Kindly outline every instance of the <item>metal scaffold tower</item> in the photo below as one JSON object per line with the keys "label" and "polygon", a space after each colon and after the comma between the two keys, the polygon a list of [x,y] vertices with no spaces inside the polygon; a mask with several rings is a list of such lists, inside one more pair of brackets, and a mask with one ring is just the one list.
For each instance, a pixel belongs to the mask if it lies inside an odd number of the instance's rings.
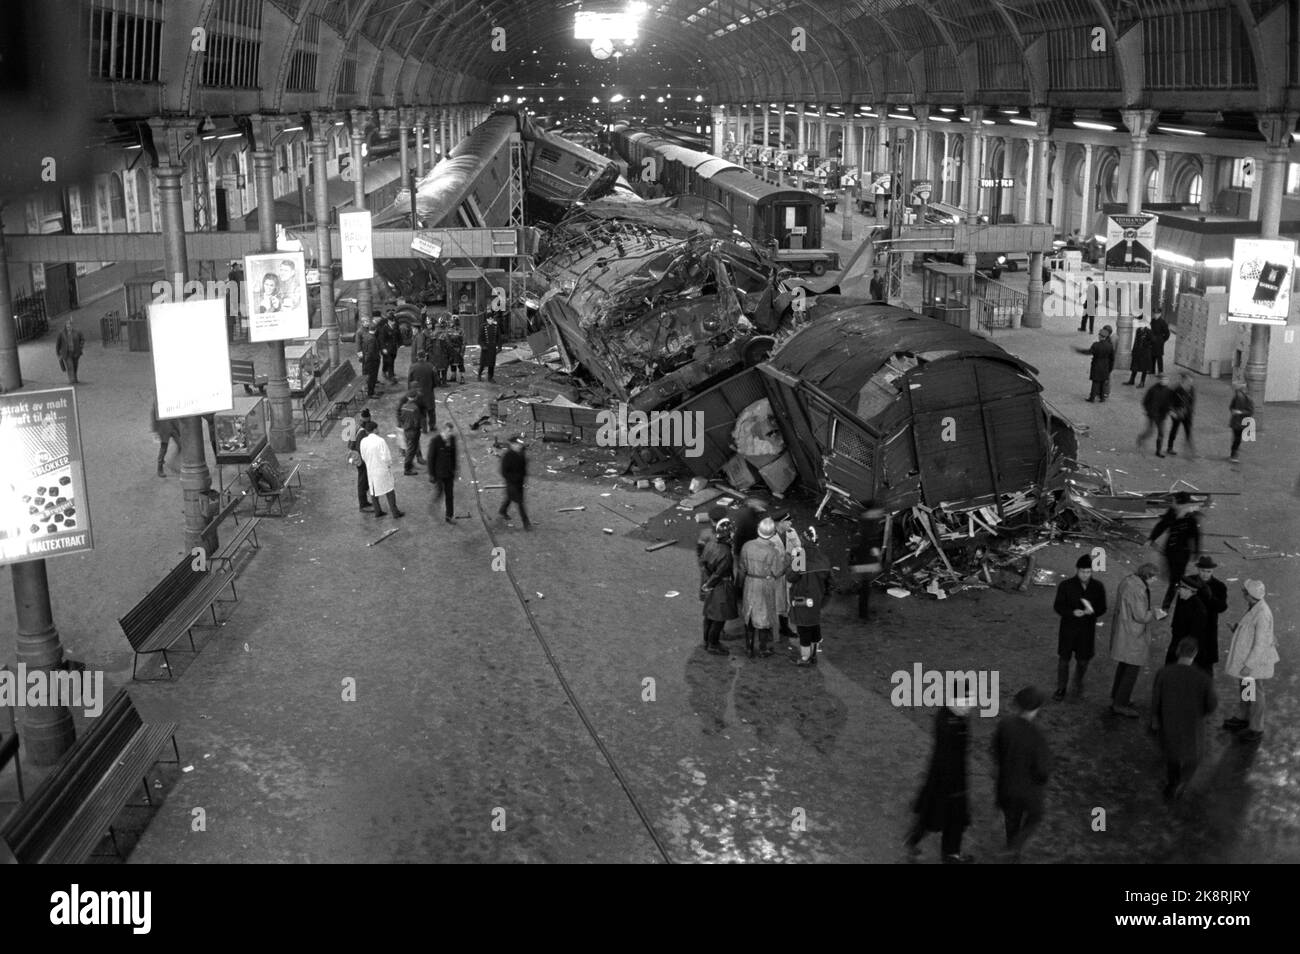
{"label": "metal scaffold tower", "polygon": [[525,291],[528,273],[531,267],[531,258],[526,253],[523,237],[525,192],[523,142],[517,134],[511,137],[510,152],[510,173],[508,183],[509,226],[519,234],[519,254],[508,258],[509,299],[513,302],[521,301]]}
{"label": "metal scaffold tower", "polygon": [[889,238],[890,242],[886,260],[885,295],[886,301],[893,302],[901,298],[903,283],[903,255],[897,242],[903,222],[904,192],[901,176],[903,167],[903,149],[904,143],[901,136],[896,136],[890,148],[891,165],[890,170],[890,186],[891,190]]}

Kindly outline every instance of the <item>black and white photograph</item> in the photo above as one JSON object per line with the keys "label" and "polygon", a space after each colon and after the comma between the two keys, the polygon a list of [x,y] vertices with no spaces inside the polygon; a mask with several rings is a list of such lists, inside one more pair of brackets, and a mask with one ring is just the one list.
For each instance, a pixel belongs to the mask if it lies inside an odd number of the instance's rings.
{"label": "black and white photograph", "polygon": [[[78,866],[23,879],[44,931],[122,917],[98,891],[151,890],[155,937],[205,937],[180,911],[211,896],[158,866],[187,865],[268,921],[293,908],[392,912],[429,903],[354,872],[296,877],[313,865],[856,864],[900,868],[870,900],[896,918],[1042,916],[1070,897],[1081,940],[1178,927],[1229,943],[1281,921],[1282,886],[1255,866],[1300,863],[1300,12],[1291,0],[6,0],[0,7],[0,392],[16,420],[28,393],[73,388],[95,521],[93,548],[31,549],[0,565],[0,666],[39,678],[0,695],[0,863]],[[103,678],[102,712],[70,698],[80,676]],[[33,480],[32,526],[60,497]],[[997,866],[993,877],[937,875],[935,866]]]}

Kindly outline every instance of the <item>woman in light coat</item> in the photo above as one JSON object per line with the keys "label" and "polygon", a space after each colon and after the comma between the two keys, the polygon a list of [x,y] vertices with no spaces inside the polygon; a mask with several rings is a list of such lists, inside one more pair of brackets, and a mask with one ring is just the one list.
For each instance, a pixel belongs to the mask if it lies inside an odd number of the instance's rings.
{"label": "woman in light coat", "polygon": [[370,493],[373,498],[376,518],[386,516],[386,512],[382,509],[381,498],[386,497],[395,517],[401,518],[405,514],[397,508],[395,494],[395,484],[391,469],[391,452],[385,439],[376,433],[377,426],[373,420],[365,423],[367,434],[360,442],[359,449],[366,466]]}
{"label": "woman in light coat", "polygon": [[1148,662],[1151,637],[1150,625],[1157,618],[1150,599],[1149,581],[1158,575],[1158,569],[1154,564],[1145,563],[1135,573],[1122,580],[1118,589],[1113,616],[1109,652],[1117,664],[1112,690],[1112,712],[1132,718],[1140,714],[1131,704],[1131,694],[1141,669]]}
{"label": "woman in light coat", "polygon": [[1225,673],[1242,681],[1238,716],[1225,721],[1224,728],[1237,733],[1239,741],[1254,742],[1262,738],[1262,720],[1264,709],[1264,682],[1273,677],[1275,664],[1279,661],[1277,650],[1271,609],[1264,600],[1266,588],[1260,580],[1246,580],[1242,588],[1249,608],[1235,628],[1225,664]]}

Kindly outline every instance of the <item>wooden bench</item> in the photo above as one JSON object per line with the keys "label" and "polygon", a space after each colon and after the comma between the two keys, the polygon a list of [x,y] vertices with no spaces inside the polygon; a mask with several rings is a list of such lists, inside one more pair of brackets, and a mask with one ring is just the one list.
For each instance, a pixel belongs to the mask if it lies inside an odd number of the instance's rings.
{"label": "wooden bench", "polygon": [[[175,723],[145,726],[126,691],[121,689],[64,756],[57,767],[19,808],[0,827],[0,841],[18,863],[86,863],[107,832],[120,858],[112,823],[128,804],[134,786],[143,782],[147,804],[153,804],[148,775],[153,766],[161,761],[179,764],[179,753],[175,738]],[[176,759],[161,759],[169,739]]]}
{"label": "wooden bench", "polygon": [[329,419],[329,404],[325,391],[320,382],[316,381],[308,389],[302,398],[301,409],[305,434],[310,436],[313,424],[320,432],[325,422]]}
{"label": "wooden bench", "polygon": [[182,635],[188,635],[192,652],[196,652],[192,638],[192,630],[206,610],[211,612],[214,626],[217,622],[215,604],[223,591],[229,586],[233,599],[238,600],[233,573],[217,570],[217,562],[210,563],[207,572],[191,568],[194,558],[187,553],[160,583],[118,621],[134,652],[132,676],[135,680],[139,655],[161,653],[170,678],[174,678],[166,653]]}
{"label": "wooden bench", "polygon": [[585,439],[585,428],[599,426],[598,410],[590,408],[563,406],[537,402],[529,404],[532,420],[534,437],[540,424],[544,435],[547,425],[566,427],[576,429]]}
{"label": "wooden bench", "polygon": [[215,530],[228,518],[233,519],[237,531],[224,544],[218,552],[212,556],[210,560],[224,562],[229,570],[233,570],[233,562],[239,548],[245,543],[250,543],[253,549],[261,549],[256,534],[257,527],[260,521],[260,517],[251,517],[241,526],[239,522],[238,511],[246,494],[239,496],[232,496],[229,502],[224,505],[213,518],[205,530],[205,538],[211,530]]}
{"label": "wooden bench", "polygon": [[[283,500],[287,495],[292,500],[295,482],[298,490],[301,490],[300,464],[296,463],[285,475],[273,451],[268,445],[248,469],[247,474],[254,496],[254,518],[270,514],[270,503],[275,503],[279,517],[284,515]],[[280,488],[273,490],[260,490],[255,479],[255,470],[261,461],[268,461],[283,475]]]}
{"label": "wooden bench", "polygon": [[230,363],[232,384],[242,384],[246,393],[251,395],[255,388],[259,394],[264,395],[268,380],[267,376],[257,376],[255,372],[254,361],[250,359],[246,360],[231,358]]}
{"label": "wooden bench", "polygon": [[[20,740],[17,730],[14,709],[11,705],[9,709],[9,733],[0,736],[0,772],[12,761],[16,772],[19,798],[20,803],[25,798],[21,767],[21,761],[19,757]],[[7,666],[0,666],[0,672],[10,672]]]}
{"label": "wooden bench", "polygon": [[330,419],[336,419],[349,413],[355,405],[364,404],[365,398],[362,389],[363,380],[358,375],[350,359],[332,370],[322,383],[326,398],[332,405],[329,415]]}

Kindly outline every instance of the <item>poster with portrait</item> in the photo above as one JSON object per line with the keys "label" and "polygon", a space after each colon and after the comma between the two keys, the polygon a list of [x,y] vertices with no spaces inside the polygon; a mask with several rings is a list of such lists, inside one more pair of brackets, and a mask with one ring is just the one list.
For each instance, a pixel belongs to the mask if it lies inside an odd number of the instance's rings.
{"label": "poster with portrait", "polygon": [[152,303],[147,306],[159,419],[169,419],[229,410],[233,407],[225,298],[195,299],[183,302]]}
{"label": "poster with portrait", "polygon": [[249,317],[250,342],[262,342],[306,337],[309,327],[309,319],[306,274],[303,253],[299,251],[245,255],[245,302]]}
{"label": "poster with portrait", "polygon": [[1275,239],[1235,238],[1228,296],[1228,320],[1235,322],[1286,325],[1290,310],[1297,243],[1293,240]]}
{"label": "poster with portrait", "polygon": [[0,396],[0,446],[7,449],[0,457],[0,564],[21,562],[94,549],[93,545],[75,390],[67,387],[35,392],[16,392]]}

